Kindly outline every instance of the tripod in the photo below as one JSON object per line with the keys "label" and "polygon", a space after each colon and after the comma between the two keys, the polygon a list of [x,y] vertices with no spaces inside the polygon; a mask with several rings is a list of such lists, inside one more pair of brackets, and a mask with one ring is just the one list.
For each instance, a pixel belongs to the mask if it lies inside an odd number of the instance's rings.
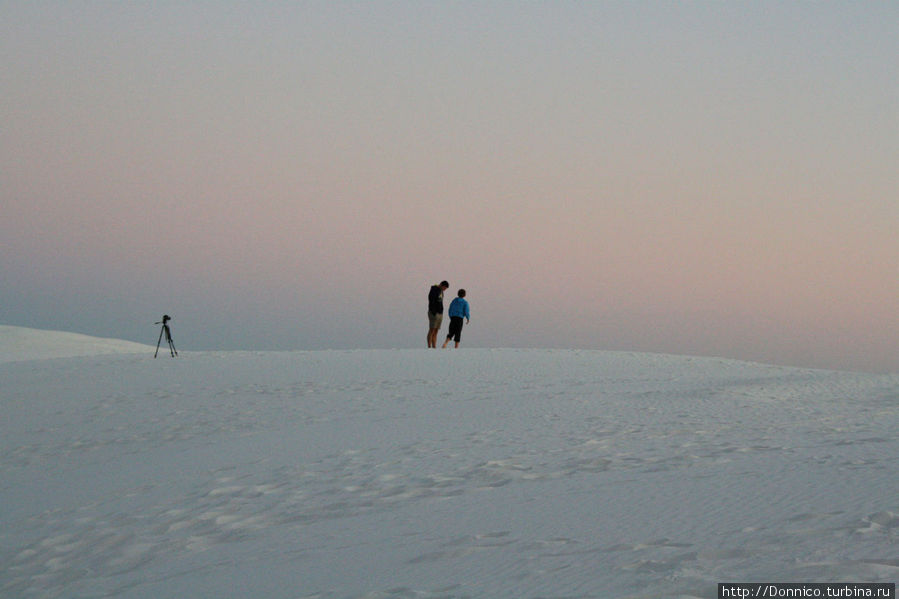
{"label": "tripod", "polygon": [[169,315],[164,315],[161,321],[154,324],[161,324],[162,326],[160,333],[154,358],[157,357],[162,338],[164,334],[170,350],[172,358],[178,355],[171,336],[169,325],[168,327],[167,321],[172,319]]}

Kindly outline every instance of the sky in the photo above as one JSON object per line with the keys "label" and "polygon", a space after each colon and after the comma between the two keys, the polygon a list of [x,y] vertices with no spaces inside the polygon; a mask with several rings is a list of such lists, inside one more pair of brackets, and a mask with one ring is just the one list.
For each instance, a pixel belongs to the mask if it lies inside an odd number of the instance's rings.
{"label": "sky", "polygon": [[576,348],[717,356],[781,364],[867,371],[899,371],[899,109],[899,4],[891,2],[542,2],[468,1],[276,2],[0,1],[0,324],[64,330],[155,344],[164,312],[179,350],[426,348],[428,288],[446,278],[448,300],[465,287],[473,311],[461,347]]}

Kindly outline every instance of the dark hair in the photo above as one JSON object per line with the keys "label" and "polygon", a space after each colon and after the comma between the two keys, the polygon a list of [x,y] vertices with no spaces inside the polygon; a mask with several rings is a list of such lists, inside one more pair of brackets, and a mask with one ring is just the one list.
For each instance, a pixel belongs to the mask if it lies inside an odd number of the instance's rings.
{"label": "dark hair", "polygon": [[458,296],[461,297],[465,297],[466,293],[465,289],[460,289],[458,292]]}
{"label": "dark hair", "polygon": [[448,288],[450,286],[448,282],[444,280],[444,281],[441,282],[440,285],[441,286]]}

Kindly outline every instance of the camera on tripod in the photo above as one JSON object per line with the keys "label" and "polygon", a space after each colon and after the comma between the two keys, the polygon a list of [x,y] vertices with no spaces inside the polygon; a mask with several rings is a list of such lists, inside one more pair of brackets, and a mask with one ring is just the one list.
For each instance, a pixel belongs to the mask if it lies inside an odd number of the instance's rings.
{"label": "camera on tripod", "polygon": [[158,356],[159,347],[160,347],[163,335],[165,335],[170,351],[172,357],[177,356],[177,351],[175,348],[171,335],[170,329],[167,323],[172,318],[168,315],[164,314],[161,321],[154,323],[157,324],[161,324],[162,326],[160,333],[154,358]]}

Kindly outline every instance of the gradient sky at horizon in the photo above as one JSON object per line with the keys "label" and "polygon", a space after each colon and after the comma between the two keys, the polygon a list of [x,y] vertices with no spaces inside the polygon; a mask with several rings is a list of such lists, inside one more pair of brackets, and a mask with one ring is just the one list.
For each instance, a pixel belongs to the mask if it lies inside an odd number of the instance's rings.
{"label": "gradient sky at horizon", "polygon": [[462,346],[581,348],[696,354],[826,368],[899,371],[899,174],[898,3],[872,2],[6,2],[0,3],[0,218],[3,324],[60,329],[154,343],[162,313],[173,315],[172,330],[178,349],[324,349],[425,347],[427,287],[443,279],[468,290],[473,316]]}

